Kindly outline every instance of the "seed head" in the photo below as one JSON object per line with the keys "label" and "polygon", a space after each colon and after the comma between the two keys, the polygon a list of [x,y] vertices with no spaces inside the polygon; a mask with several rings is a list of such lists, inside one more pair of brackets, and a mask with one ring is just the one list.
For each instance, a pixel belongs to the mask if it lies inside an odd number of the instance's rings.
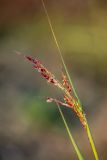
{"label": "seed head", "polygon": [[51,72],[49,72],[47,68],[45,68],[39,60],[35,59],[30,56],[26,56],[26,57],[33,65],[34,69],[36,69],[39,73],[40,71],[41,76],[47,80],[47,82],[48,82],[56,86],[61,89],[64,95],[63,100],[64,98],[64,102],[62,102],[56,99],[51,98],[47,98],[47,102],[49,103],[54,102],[57,104],[61,105],[62,106],[68,107],[73,109],[73,110],[76,114],[80,120],[80,121],[84,127],[85,129],[86,127],[86,121],[85,114],[84,114],[81,106],[75,98],[71,95],[72,91],[72,88],[69,83],[66,76],[63,74],[62,73],[62,78],[63,84],[60,83]]}

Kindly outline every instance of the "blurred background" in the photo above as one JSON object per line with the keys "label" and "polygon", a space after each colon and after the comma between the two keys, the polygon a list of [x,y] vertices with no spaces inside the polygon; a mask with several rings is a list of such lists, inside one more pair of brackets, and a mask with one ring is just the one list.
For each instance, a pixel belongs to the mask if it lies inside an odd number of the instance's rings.
{"label": "blurred background", "polygon": [[[38,59],[40,59],[43,63],[51,72],[55,74],[57,78],[61,79],[61,73],[63,67],[46,18],[41,1],[39,0],[0,0],[0,160],[59,160],[57,159],[65,160],[70,159],[77,160],[77,157],[71,143],[70,142],[57,108],[55,104],[50,104],[46,103],[46,96],[61,98],[61,93],[55,87],[50,85],[33,69],[29,62],[25,60],[24,55],[31,55]],[[70,74],[73,79],[75,87],[81,100],[89,122],[97,149],[101,160],[107,160],[107,129],[106,125],[107,117],[107,42],[107,1],[105,0],[55,0],[44,0],[47,7],[62,53]],[[88,160],[94,160],[94,158],[85,132],[78,119],[72,111],[72,110],[62,107],[64,114],[75,139],[77,140],[78,144],[84,156]],[[20,55],[16,54],[17,52],[22,54]]]}

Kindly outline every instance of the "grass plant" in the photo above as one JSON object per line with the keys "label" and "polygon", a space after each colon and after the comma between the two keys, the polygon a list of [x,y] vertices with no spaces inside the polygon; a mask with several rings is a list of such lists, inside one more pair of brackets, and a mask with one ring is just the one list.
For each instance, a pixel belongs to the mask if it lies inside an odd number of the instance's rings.
{"label": "grass plant", "polygon": [[[70,76],[67,68],[63,58],[61,50],[59,45],[55,34],[53,28],[49,15],[47,9],[45,5],[44,0],[41,0],[42,2],[43,7],[46,15],[47,17],[48,22],[53,36],[55,42],[58,50],[59,52],[59,54],[61,58],[62,63],[64,68],[69,81],[74,93],[75,97],[77,98],[78,104],[82,110],[82,108],[83,108],[80,100],[74,87],[72,80]],[[91,146],[95,159],[95,160],[99,160],[98,154],[95,146],[94,141],[92,137],[92,136],[88,122],[84,113],[86,123],[86,127],[85,127],[87,135],[88,135],[89,143],[90,141]]]}
{"label": "grass plant", "polygon": [[63,113],[60,106],[63,106],[71,108],[76,114],[80,121],[87,134],[89,140],[94,156],[95,160],[99,160],[98,154],[94,143],[89,125],[80,100],[74,87],[73,82],[70,76],[67,68],[62,55],[62,50],[61,52],[60,46],[58,42],[55,34],[54,31],[49,15],[47,11],[47,9],[45,5],[44,0],[41,0],[42,2],[43,7],[49,24],[52,34],[54,40],[58,50],[58,52],[60,56],[65,72],[66,73],[62,74],[62,82],[61,82],[58,80],[56,78],[48,69],[43,66],[43,65],[39,60],[35,59],[30,56],[26,56],[26,57],[33,65],[34,69],[36,69],[39,73],[40,71],[41,76],[47,80],[50,84],[52,84],[58,88],[62,90],[62,93],[64,101],[63,102],[59,100],[49,97],[47,98],[47,102],[55,102],[58,107],[59,112],[62,118],[62,120],[65,126],[67,132],[75,150],[79,160],[84,160],[84,158],[77,145],[69,128]]}

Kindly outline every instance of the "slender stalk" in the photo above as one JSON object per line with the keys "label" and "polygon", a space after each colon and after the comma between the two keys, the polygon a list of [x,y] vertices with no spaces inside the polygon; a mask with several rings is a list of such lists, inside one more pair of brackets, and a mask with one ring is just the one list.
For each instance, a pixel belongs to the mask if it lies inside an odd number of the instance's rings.
{"label": "slender stalk", "polygon": [[96,160],[99,160],[98,154],[95,146],[94,141],[92,137],[92,136],[89,125],[88,124],[87,122],[87,128],[86,126],[87,133],[90,143],[91,146]]}
{"label": "slender stalk", "polygon": [[56,37],[52,24],[48,13],[47,9],[45,5],[44,0],[41,0],[42,2],[43,7],[48,21],[52,34],[54,40],[56,45],[61,58],[62,63],[64,67],[65,71],[70,83],[72,86],[73,91],[75,95],[79,102],[80,102],[80,101],[76,92],[72,81],[69,74],[65,63],[63,58],[61,48],[60,50],[59,44]]}
{"label": "slender stalk", "polygon": [[57,104],[58,108],[59,111],[64,124],[69,137],[72,144],[73,144],[73,148],[74,147],[77,154],[79,160],[84,160],[84,159],[76,143],[75,142],[74,138],[73,137],[67,124],[66,120],[60,107],[59,104]]}
{"label": "slender stalk", "polygon": [[[48,13],[47,9],[45,5],[44,0],[41,0],[42,2],[43,7],[46,15],[47,17],[48,22],[53,36],[55,43],[59,52],[59,54],[61,58],[62,63],[64,67],[66,74],[72,87],[74,94],[78,101],[78,102],[81,106],[82,108],[81,102],[78,96],[74,86],[72,80],[70,76],[67,68],[63,58],[61,50],[59,46],[59,44],[56,37],[52,24]],[[95,159],[95,160],[99,160],[98,154],[93,140],[90,129],[88,123],[87,121],[87,125],[86,130],[91,146]]]}

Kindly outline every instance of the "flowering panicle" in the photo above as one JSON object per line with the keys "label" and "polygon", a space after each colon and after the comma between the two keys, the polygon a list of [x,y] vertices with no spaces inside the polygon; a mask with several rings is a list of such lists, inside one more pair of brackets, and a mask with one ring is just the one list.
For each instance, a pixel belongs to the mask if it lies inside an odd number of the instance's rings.
{"label": "flowering panicle", "polygon": [[63,84],[60,83],[51,72],[48,71],[41,63],[41,62],[36,59],[35,59],[30,56],[26,56],[27,59],[33,63],[33,66],[36,70],[37,68],[38,73],[39,71],[42,76],[43,77],[50,83],[56,86],[62,90],[64,95],[63,100],[64,98],[64,102],[62,102],[56,99],[51,98],[47,98],[47,102],[52,103],[50,102],[55,102],[57,104],[68,107],[73,109],[73,110],[79,118],[81,122],[85,129],[86,127],[86,121],[85,114],[83,112],[82,108],[75,98],[71,95],[72,89],[72,88],[69,83],[65,75],[63,74],[62,73],[62,78]]}
{"label": "flowering panicle", "polygon": [[64,87],[59,83],[60,82],[56,80],[54,75],[50,72],[43,66],[39,60],[35,59],[30,56],[26,56],[27,59],[33,63],[33,67],[39,71],[37,72],[40,72],[42,76],[43,77],[50,83],[55,84],[53,85],[57,86],[62,89]]}

